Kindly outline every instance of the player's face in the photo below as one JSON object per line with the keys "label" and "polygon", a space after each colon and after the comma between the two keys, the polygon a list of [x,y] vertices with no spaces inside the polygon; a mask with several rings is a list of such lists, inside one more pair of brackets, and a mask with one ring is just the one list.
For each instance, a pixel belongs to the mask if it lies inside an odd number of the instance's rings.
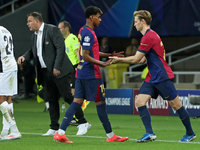
{"label": "player's face", "polygon": [[134,18],[134,26],[135,26],[137,31],[142,31],[143,27],[143,24],[141,20],[139,20],[137,16]]}
{"label": "player's face", "polygon": [[35,20],[33,16],[29,16],[27,20],[27,24],[31,32],[32,31],[38,31],[37,21]]}
{"label": "player's face", "polygon": [[63,35],[65,33],[65,29],[63,23],[59,23],[58,27],[60,30]]}
{"label": "player's face", "polygon": [[101,21],[103,20],[101,20],[101,16],[98,12],[97,15],[92,15],[92,19],[94,26],[94,27],[98,27],[99,26]]}

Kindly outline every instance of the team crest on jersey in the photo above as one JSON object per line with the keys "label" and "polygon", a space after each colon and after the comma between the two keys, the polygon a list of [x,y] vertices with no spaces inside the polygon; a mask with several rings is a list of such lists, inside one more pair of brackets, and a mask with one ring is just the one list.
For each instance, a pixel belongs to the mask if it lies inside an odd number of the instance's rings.
{"label": "team crest on jersey", "polygon": [[90,37],[89,36],[85,36],[84,40],[85,42],[89,42],[90,41]]}
{"label": "team crest on jersey", "polygon": [[78,67],[77,68],[81,70],[83,66],[82,65],[78,65]]}

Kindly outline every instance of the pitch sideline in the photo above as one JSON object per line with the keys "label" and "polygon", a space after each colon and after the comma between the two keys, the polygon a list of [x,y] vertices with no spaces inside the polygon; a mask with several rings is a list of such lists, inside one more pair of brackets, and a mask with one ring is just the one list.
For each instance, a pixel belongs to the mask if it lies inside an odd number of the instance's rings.
{"label": "pitch sideline", "polygon": [[[101,138],[106,139],[106,137],[92,136],[83,136],[69,135],[65,135],[68,137],[79,137],[94,138]],[[153,142],[158,142],[173,143],[178,143],[177,141],[163,140],[156,140]],[[22,136],[23,134],[32,135],[41,135],[44,133],[31,133],[21,132]],[[200,144],[200,142],[182,142],[182,143],[193,144]],[[129,140],[136,141],[136,139],[133,139],[129,138]],[[181,141],[180,143],[181,145]]]}

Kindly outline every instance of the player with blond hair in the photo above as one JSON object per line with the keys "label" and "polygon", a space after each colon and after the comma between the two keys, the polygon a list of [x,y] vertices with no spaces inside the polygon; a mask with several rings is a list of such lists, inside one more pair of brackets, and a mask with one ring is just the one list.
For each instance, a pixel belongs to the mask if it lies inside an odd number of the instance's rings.
{"label": "player with blond hair", "polygon": [[182,139],[177,142],[188,142],[194,140],[196,136],[191,126],[189,114],[183,106],[180,100],[172,80],[175,77],[171,69],[167,63],[165,59],[165,50],[161,39],[157,33],[150,28],[150,26],[152,19],[150,12],[144,10],[134,11],[134,25],[136,28],[136,30],[141,32],[143,36],[141,40],[140,45],[135,55],[133,56],[123,58],[109,57],[113,59],[113,63],[117,63],[119,62],[133,64],[143,64],[147,61],[148,69],[149,71],[139,91],[138,97],[137,97],[135,102],[146,130],[146,132],[142,138],[135,140],[138,142],[143,142],[152,141],[156,139],[156,135],[153,131],[151,124],[151,119],[150,114],[147,108],[146,104],[150,98],[157,98],[159,93],[163,99],[168,101],[171,106],[178,114],[182,122],[186,129],[186,135],[184,135]]}

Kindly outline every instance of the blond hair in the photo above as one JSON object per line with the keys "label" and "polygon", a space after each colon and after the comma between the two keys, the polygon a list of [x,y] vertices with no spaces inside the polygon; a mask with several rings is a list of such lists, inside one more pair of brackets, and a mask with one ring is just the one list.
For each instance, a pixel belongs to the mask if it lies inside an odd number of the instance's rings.
{"label": "blond hair", "polygon": [[147,25],[150,25],[152,20],[152,18],[150,12],[146,10],[138,10],[140,11],[135,11],[134,13],[134,17],[136,17],[137,16],[140,21],[143,19],[145,20]]}

